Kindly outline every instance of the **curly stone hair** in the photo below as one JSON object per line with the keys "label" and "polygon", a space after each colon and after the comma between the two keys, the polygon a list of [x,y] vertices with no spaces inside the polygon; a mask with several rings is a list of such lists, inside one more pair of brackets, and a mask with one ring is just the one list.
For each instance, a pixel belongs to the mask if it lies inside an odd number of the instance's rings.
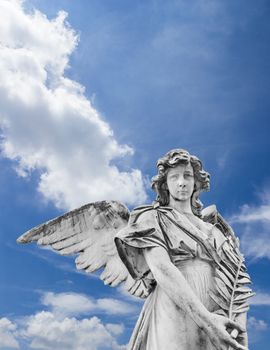
{"label": "curly stone hair", "polygon": [[191,207],[193,214],[200,217],[203,206],[199,198],[199,194],[204,191],[208,191],[210,187],[210,177],[209,173],[203,170],[201,161],[195,156],[189,154],[189,152],[183,149],[175,149],[168,152],[164,157],[160,158],[157,162],[158,174],[152,178],[152,188],[157,194],[156,203],[162,206],[166,206],[169,205],[169,193],[167,185],[167,174],[169,169],[175,167],[180,164],[186,164],[190,163],[193,169],[194,173],[194,181],[195,179],[194,189],[193,193],[191,197]]}

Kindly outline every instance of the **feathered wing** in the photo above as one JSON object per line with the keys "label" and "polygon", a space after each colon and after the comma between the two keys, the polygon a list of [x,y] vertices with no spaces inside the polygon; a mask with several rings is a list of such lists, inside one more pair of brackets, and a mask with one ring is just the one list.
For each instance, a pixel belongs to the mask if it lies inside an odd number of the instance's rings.
{"label": "feathered wing", "polygon": [[226,238],[223,245],[218,249],[218,254],[221,258],[219,266],[215,270],[215,278],[218,295],[215,293],[211,293],[212,298],[220,308],[218,312],[223,315],[227,316],[229,319],[234,320],[238,314],[247,312],[249,308],[248,299],[255,294],[247,285],[251,283],[250,277],[246,271],[246,267],[244,263],[244,258],[239,249],[239,242],[230,226],[218,212],[215,206],[206,207],[202,212],[203,220],[217,226]]}
{"label": "feathered wing", "polygon": [[141,281],[135,281],[130,275],[124,264],[119,257],[114,241],[114,237],[118,231],[127,225],[129,217],[129,210],[122,204],[115,201],[102,201],[88,204],[38,226],[28,231],[17,239],[17,243],[28,243],[36,241],[38,245],[45,245],[50,247],[62,255],[71,255],[78,254],[75,261],[77,269],[84,270],[88,273],[104,268],[100,276],[101,280],[106,284],[112,286],[116,286],[123,282],[125,283],[125,289],[131,294],[142,298],[147,296],[148,292],[144,285]]}

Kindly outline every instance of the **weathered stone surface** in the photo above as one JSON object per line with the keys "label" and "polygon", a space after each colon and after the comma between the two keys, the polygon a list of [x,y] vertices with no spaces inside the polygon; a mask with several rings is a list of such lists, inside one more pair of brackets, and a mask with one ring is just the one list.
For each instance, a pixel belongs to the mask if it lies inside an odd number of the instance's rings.
{"label": "weathered stone surface", "polygon": [[106,201],[91,203],[34,228],[17,239],[19,243],[37,242],[42,245],[48,245],[61,254],[66,255],[77,254],[76,265],[78,269],[82,269],[89,273],[104,268],[100,276],[104,283],[113,286],[123,282],[127,290],[133,295],[147,299],[136,325],[129,344],[129,350],[176,350],[247,349],[246,316],[249,307],[247,300],[253,293],[248,286],[250,278],[246,271],[243,257],[239,250],[239,242],[232,229],[213,205],[203,210],[199,198],[200,192],[209,190],[209,174],[204,170],[198,158],[181,149],[176,149],[169,152],[157,161],[158,173],[152,180],[152,187],[157,193],[157,200],[151,205],[146,205],[136,208],[130,213],[123,204],[113,201]]}

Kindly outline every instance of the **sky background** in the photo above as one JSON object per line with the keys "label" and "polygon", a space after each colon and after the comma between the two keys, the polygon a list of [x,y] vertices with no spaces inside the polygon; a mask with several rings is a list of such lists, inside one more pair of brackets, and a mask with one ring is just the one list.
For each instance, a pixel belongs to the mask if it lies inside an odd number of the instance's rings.
{"label": "sky background", "polygon": [[76,271],[73,258],[60,256],[34,245],[18,246],[15,238],[32,227],[86,203],[106,199],[120,200],[131,209],[136,205],[153,202],[155,196],[150,187],[150,178],[156,174],[155,161],[172,148],[184,148],[201,159],[205,168],[211,175],[211,192],[201,195],[204,205],[216,204],[219,211],[232,225],[240,240],[257,296],[253,298],[248,320],[250,349],[269,350],[270,332],[270,234],[269,120],[270,106],[270,3],[266,0],[191,1],[49,0],[0,0],[0,222],[0,349],[51,349],[82,350],[125,349],[142,304],[124,293],[122,289],[106,287],[99,279]]}

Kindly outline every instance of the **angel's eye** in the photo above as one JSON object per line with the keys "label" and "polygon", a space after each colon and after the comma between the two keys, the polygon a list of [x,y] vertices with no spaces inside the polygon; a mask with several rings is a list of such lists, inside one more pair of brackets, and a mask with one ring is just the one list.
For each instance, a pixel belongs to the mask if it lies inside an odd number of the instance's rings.
{"label": "angel's eye", "polygon": [[172,175],[171,176],[170,174],[169,179],[173,180],[177,179],[178,175],[176,174]]}
{"label": "angel's eye", "polygon": [[193,176],[193,174],[189,173],[185,173],[185,177],[192,178]]}

